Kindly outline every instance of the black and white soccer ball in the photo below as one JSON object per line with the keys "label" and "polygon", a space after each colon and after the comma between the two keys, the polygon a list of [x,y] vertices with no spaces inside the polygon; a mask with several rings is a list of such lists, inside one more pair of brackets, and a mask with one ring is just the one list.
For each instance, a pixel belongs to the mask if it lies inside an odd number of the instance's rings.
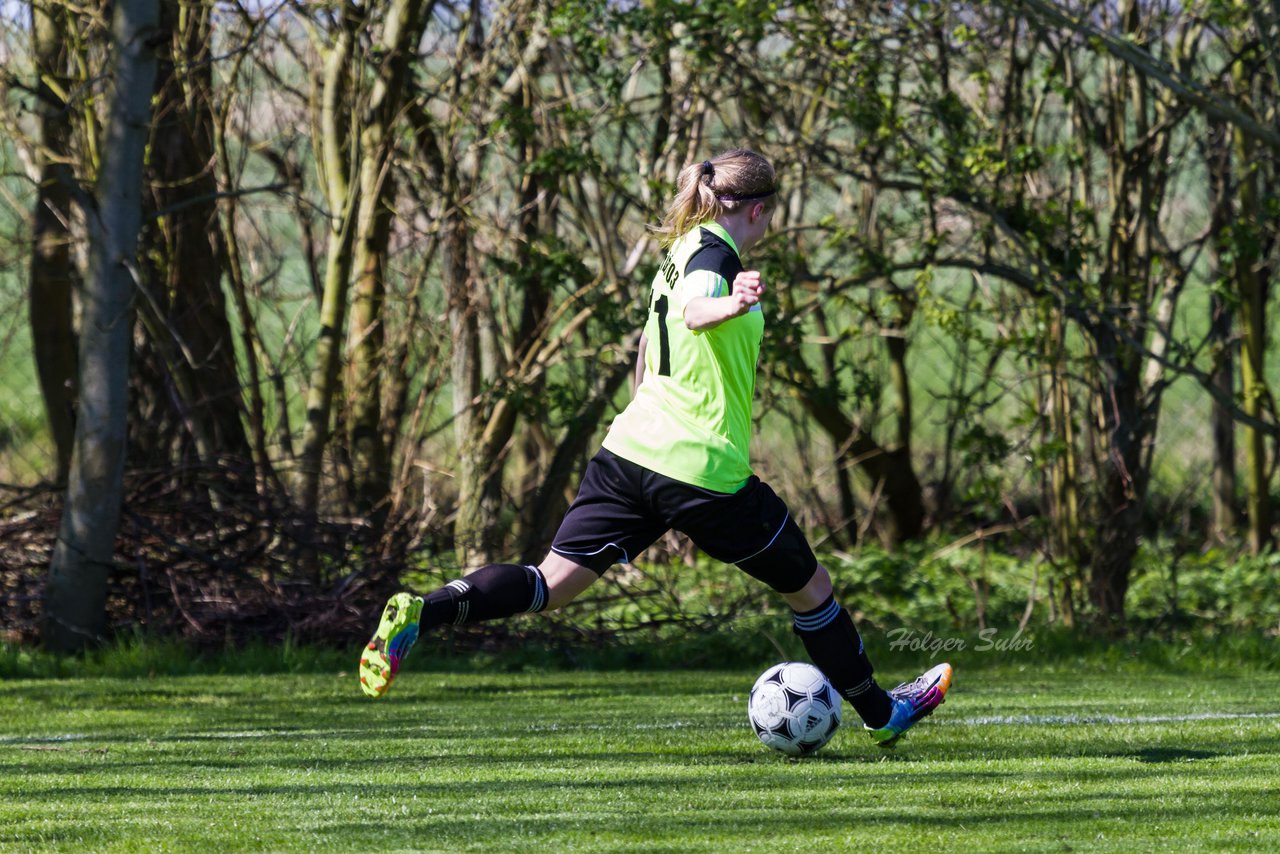
{"label": "black and white soccer ball", "polygon": [[766,746],[792,756],[806,755],[819,749],[829,741],[841,723],[841,697],[820,670],[809,663],[785,662],[769,668],[755,682],[748,701],[748,716],[755,733]]}

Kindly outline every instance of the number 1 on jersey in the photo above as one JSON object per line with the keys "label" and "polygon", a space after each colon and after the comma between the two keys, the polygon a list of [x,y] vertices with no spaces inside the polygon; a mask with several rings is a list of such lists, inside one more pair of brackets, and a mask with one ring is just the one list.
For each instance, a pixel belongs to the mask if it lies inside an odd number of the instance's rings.
{"label": "number 1 on jersey", "polygon": [[667,320],[669,304],[667,295],[664,294],[657,299],[654,308],[658,320],[659,342],[659,360],[658,375],[671,376],[670,359],[670,349],[669,334],[667,326]]}

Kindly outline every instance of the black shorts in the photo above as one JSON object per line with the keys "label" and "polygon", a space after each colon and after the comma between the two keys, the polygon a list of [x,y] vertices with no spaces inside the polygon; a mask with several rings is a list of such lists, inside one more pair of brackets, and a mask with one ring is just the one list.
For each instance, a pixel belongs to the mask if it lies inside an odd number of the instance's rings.
{"label": "black shorts", "polygon": [[675,480],[640,466],[603,449],[589,463],[576,498],[564,518],[552,544],[553,551],[601,575],[615,562],[629,563],[667,531],[673,529],[689,536],[696,546],[715,559],[733,564],[783,594],[802,590],[816,571],[817,561],[784,502],[755,475],[736,493],[720,493]]}

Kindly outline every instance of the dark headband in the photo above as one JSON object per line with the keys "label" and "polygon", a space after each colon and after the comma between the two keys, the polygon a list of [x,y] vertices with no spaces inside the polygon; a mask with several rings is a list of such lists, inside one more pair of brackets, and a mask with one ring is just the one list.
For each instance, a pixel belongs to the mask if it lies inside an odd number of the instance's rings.
{"label": "dark headband", "polygon": [[770,190],[749,194],[733,194],[717,195],[718,201],[731,201],[735,202],[742,201],[752,201],[761,200],[772,196],[776,194],[776,189],[768,189]]}

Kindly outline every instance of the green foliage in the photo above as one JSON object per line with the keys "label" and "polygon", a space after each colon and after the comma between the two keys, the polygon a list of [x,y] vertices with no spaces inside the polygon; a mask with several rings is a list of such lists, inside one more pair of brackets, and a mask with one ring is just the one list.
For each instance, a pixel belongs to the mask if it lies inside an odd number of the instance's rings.
{"label": "green foliage", "polygon": [[175,677],[196,675],[241,674],[313,673],[339,669],[350,658],[349,654],[317,646],[301,646],[288,639],[283,644],[251,643],[238,648],[218,650],[201,650],[180,641],[135,635],[119,638],[114,645],[90,651],[81,656],[56,655],[33,647],[0,644],[0,678],[76,678],[90,676],[97,678],[137,679],[154,678],[158,675]]}
{"label": "green foliage", "polygon": [[824,559],[843,604],[881,631],[905,626],[924,631],[976,630],[994,626],[1012,633],[1018,624],[1029,595],[1032,570],[1025,561],[992,550],[962,549],[930,554],[926,546],[914,544],[892,553],[873,547],[863,548],[858,555],[832,556]]}
{"label": "green foliage", "polygon": [[[1280,553],[1272,552],[1257,556],[1240,556],[1215,548],[1199,552],[1189,551],[1172,542],[1159,542],[1140,551],[1131,588],[1129,612],[1133,617],[1160,625],[1204,624],[1223,632],[1254,629],[1265,630],[1280,638],[1280,586],[1275,583],[1280,576]],[[1272,653],[1280,660],[1280,647]]]}
{"label": "green foliage", "polygon": [[[1049,620],[1047,583],[1056,571],[1034,558],[1012,555],[994,547],[938,548],[934,545],[912,544],[893,553],[868,545],[855,554],[824,555],[841,601],[879,631],[905,626],[927,632],[976,631],[989,626],[1010,634],[1021,622],[1031,602],[1030,631],[1056,633],[1065,650],[1081,640]],[[1280,665],[1280,649],[1264,638],[1280,636],[1280,593],[1272,582],[1280,569],[1280,555],[1273,553],[1254,558],[1216,550],[1188,554],[1183,546],[1163,542],[1141,546],[1130,585],[1128,612],[1135,646],[1150,641],[1155,646],[1174,635],[1199,642],[1232,637],[1272,665]]]}

